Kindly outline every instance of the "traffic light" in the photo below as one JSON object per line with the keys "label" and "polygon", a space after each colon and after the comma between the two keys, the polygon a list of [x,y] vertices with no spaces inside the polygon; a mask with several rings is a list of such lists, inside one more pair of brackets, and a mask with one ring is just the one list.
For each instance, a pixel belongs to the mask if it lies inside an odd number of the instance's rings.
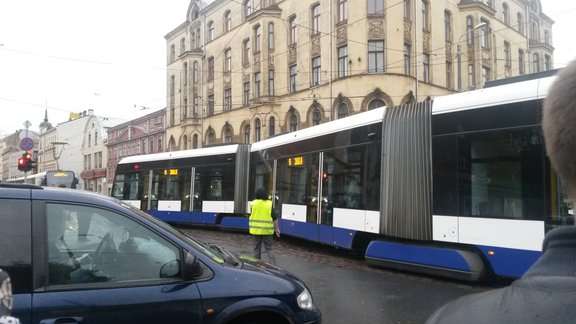
{"label": "traffic light", "polygon": [[22,158],[21,156],[18,160],[18,170],[25,172],[27,172],[31,170],[33,166],[32,155],[31,153],[27,152],[25,153],[23,153]]}

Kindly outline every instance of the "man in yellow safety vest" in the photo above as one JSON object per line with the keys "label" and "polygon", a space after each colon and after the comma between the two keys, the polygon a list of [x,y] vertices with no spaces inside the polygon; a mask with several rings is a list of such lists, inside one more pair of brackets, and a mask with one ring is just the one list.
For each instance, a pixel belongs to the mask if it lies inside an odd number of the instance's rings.
{"label": "man in yellow safety vest", "polygon": [[255,197],[256,199],[251,202],[251,213],[249,219],[249,230],[254,242],[253,256],[258,259],[261,259],[261,253],[262,243],[263,243],[269,258],[270,263],[274,264],[276,263],[274,255],[272,253],[272,239],[275,232],[279,237],[280,231],[276,215],[272,211],[272,202],[269,198],[268,193],[262,188],[256,189]]}

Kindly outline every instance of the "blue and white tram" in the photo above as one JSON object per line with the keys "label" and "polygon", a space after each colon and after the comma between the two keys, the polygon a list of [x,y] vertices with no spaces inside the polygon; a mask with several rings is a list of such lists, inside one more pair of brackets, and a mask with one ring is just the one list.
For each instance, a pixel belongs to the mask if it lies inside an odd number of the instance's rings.
{"label": "blue and white tram", "polygon": [[437,98],[431,102],[402,107],[382,108],[256,143],[251,146],[251,192],[262,185],[274,191],[276,209],[281,210],[282,233],[348,249],[364,249],[367,262],[397,269],[417,271],[469,280],[478,280],[488,275],[514,278],[521,276],[540,255],[544,234],[549,228],[564,223],[568,212],[557,176],[547,160],[541,131],[540,116],[542,101],[553,78],[545,78]]}
{"label": "blue and white tram", "polygon": [[246,171],[248,167],[248,145],[233,144],[206,148],[127,157],[121,160],[118,164],[112,191],[113,196],[147,212],[160,219],[170,222],[210,225],[227,225],[231,227],[247,228],[247,220],[238,216],[245,216],[247,200],[247,192]]}
{"label": "blue and white tram", "polygon": [[542,101],[553,78],[544,78],[436,98],[433,102],[371,110],[342,119],[246,145],[233,145],[125,158],[118,165],[113,194],[166,221],[214,225],[226,228],[247,228],[247,220],[241,217],[248,212],[248,201],[259,186],[268,189],[274,197],[275,211],[281,214],[282,234],[338,247],[364,251],[367,262],[398,269],[422,272],[468,280],[478,280],[488,275],[516,278],[522,275],[539,256],[545,231],[570,220],[561,185],[546,156],[540,122]]}
{"label": "blue and white tram", "polygon": [[45,178],[46,172],[39,172],[41,173],[32,174],[25,176],[20,177],[6,180],[6,182],[13,183],[24,183],[38,185],[42,185],[43,180],[44,176]]}

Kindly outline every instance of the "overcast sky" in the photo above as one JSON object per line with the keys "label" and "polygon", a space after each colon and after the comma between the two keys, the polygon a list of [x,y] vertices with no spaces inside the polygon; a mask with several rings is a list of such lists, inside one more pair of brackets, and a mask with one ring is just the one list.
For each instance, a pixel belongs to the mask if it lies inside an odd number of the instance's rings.
{"label": "overcast sky", "polygon": [[[70,113],[93,109],[98,116],[128,119],[163,108],[166,104],[166,44],[164,36],[185,21],[186,13],[190,0],[103,0],[97,1],[75,0],[0,0],[0,50],[0,135],[10,134],[23,127],[25,120],[33,122],[31,129],[37,131],[47,106],[49,122],[56,124],[66,121]],[[541,0],[546,14],[556,21],[553,32],[556,67],[561,67],[576,56],[573,38],[569,36],[576,28],[576,2],[568,0]]]}

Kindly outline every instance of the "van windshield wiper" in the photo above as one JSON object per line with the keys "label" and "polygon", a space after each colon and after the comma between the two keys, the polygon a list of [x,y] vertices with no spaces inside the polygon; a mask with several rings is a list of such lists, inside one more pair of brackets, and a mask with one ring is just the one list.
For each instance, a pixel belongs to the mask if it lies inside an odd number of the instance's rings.
{"label": "van windshield wiper", "polygon": [[219,252],[225,259],[227,261],[233,265],[234,266],[236,266],[240,264],[237,260],[237,258],[231,253],[225,249],[222,248],[217,245],[213,244],[209,244],[209,247]]}

